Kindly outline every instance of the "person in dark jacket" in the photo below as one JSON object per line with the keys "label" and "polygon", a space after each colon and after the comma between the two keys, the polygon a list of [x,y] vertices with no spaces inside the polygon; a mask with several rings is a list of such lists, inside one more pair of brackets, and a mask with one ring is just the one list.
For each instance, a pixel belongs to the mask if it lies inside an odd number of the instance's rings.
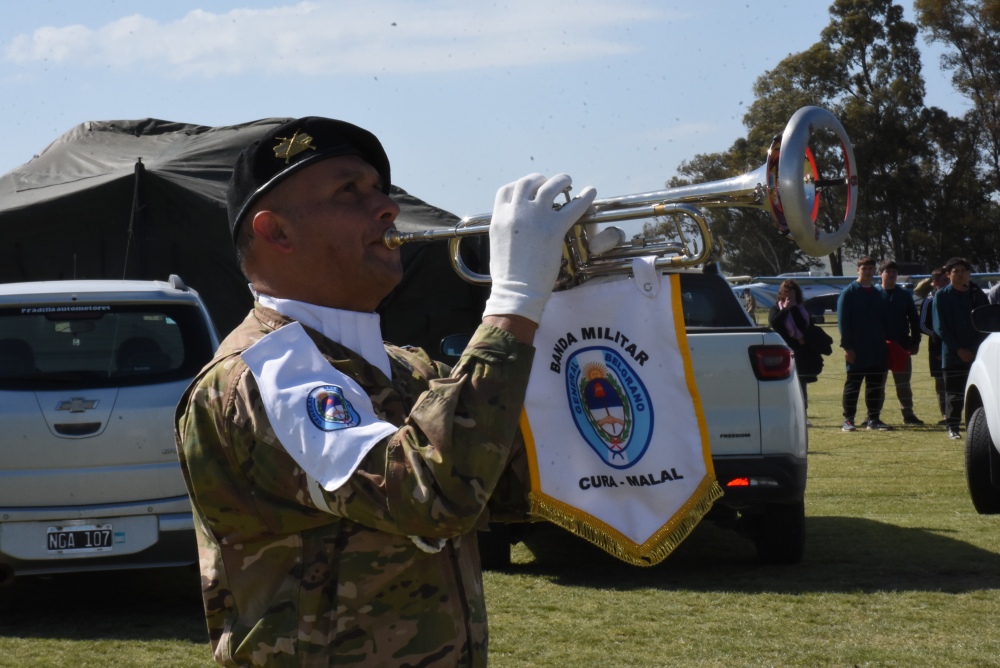
{"label": "person in dark jacket", "polygon": [[919,318],[912,292],[905,288],[897,285],[898,269],[895,260],[884,260],[880,266],[881,284],[878,288],[882,296],[886,310],[886,333],[888,341],[893,341],[909,354],[906,358],[904,368],[891,370],[897,398],[905,425],[920,425],[925,424],[915,414],[913,408],[913,397],[911,385],[912,369],[911,355],[918,354],[921,336]]}
{"label": "person in dark jacket", "polygon": [[[786,342],[794,353],[798,377],[802,391],[804,408],[808,408],[807,384],[816,381],[824,363],[822,355],[807,344],[806,335],[813,319],[803,304],[803,294],[799,285],[793,279],[787,279],[780,285],[776,302],[772,307],[769,314],[769,324]],[[806,418],[806,426],[812,426]]]}
{"label": "person in dark jacket", "polygon": [[972,310],[987,304],[987,296],[976,284],[970,281],[971,266],[965,258],[956,257],[948,261],[946,267],[950,280],[950,285],[940,290],[934,298],[933,307],[934,328],[942,342],[942,364],[946,395],[946,424],[949,438],[956,440],[962,438],[959,431],[964,404],[964,394],[967,377],[979,346],[987,336],[974,328],[971,317]]}
{"label": "person in dark jacket", "polygon": [[842,430],[846,432],[855,431],[855,415],[862,384],[864,383],[867,414],[865,425],[868,430],[886,431],[893,429],[881,421],[880,415],[884,400],[885,383],[888,371],[888,357],[886,343],[886,311],[881,294],[872,283],[876,268],[875,261],[866,255],[858,259],[858,279],[843,290],[838,300],[838,326],[841,338],[840,346],[844,349],[847,372],[842,401],[844,421]]}
{"label": "person in dark jacket", "polygon": [[921,331],[928,336],[928,364],[930,374],[934,381],[941,419],[938,424],[942,426],[946,426],[946,397],[942,365],[942,341],[933,328],[933,300],[936,293],[949,284],[949,275],[943,266],[933,270],[929,279],[925,279],[929,286],[920,309],[920,325]]}

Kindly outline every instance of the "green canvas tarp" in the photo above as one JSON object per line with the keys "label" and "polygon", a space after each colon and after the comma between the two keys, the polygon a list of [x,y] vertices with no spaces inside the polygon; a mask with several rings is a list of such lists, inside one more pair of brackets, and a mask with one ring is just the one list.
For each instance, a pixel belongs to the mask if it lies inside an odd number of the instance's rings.
{"label": "green canvas tarp", "polygon": [[[152,119],[84,122],[62,135],[29,162],[0,177],[0,283],[66,279],[164,279],[175,273],[202,295],[222,336],[244,319],[253,299],[237,266],[227,224],[224,194],[238,151],[287,118],[270,118],[233,126],[211,127]],[[462,282],[451,271],[444,242],[404,245],[405,282],[381,305],[386,339],[399,344],[421,345],[435,351],[441,337],[470,331],[480,319],[486,290]],[[394,186],[392,195],[402,209],[396,226],[405,231],[453,226],[458,219]],[[480,266],[485,243],[468,244],[469,265]]]}

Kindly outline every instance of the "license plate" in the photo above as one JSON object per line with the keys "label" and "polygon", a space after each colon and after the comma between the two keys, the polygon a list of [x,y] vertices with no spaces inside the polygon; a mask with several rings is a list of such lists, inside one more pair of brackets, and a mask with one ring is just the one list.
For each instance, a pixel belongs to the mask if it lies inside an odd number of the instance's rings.
{"label": "license plate", "polygon": [[46,539],[46,551],[51,554],[106,552],[111,551],[113,546],[113,529],[111,524],[102,524],[100,525],[81,525],[48,527]]}

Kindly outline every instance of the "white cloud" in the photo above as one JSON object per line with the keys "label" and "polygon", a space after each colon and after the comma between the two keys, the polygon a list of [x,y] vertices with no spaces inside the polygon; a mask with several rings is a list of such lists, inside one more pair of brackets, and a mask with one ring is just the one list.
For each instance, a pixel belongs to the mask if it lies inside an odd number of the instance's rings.
{"label": "white cloud", "polygon": [[667,13],[625,0],[510,0],[504,3],[476,3],[459,0],[393,1],[374,3],[306,2],[267,9],[235,9],[222,14],[197,9],[174,22],[161,22],[136,14],[96,28],[75,25],[60,27],[47,26],[14,37],[2,56],[6,61],[25,65],[36,62],[147,69],[170,76],[208,78],[250,71],[275,75],[370,74],[451,71],[493,67],[579,61],[635,50],[633,45],[616,28],[666,18]]}

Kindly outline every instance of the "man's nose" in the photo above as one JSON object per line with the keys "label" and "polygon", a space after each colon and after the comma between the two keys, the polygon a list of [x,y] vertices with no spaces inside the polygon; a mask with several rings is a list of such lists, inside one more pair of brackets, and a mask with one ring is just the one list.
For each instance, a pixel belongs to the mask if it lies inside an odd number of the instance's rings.
{"label": "man's nose", "polygon": [[399,205],[386,194],[380,192],[376,195],[377,199],[377,205],[375,218],[380,221],[387,221],[391,222],[395,220],[401,211]]}

